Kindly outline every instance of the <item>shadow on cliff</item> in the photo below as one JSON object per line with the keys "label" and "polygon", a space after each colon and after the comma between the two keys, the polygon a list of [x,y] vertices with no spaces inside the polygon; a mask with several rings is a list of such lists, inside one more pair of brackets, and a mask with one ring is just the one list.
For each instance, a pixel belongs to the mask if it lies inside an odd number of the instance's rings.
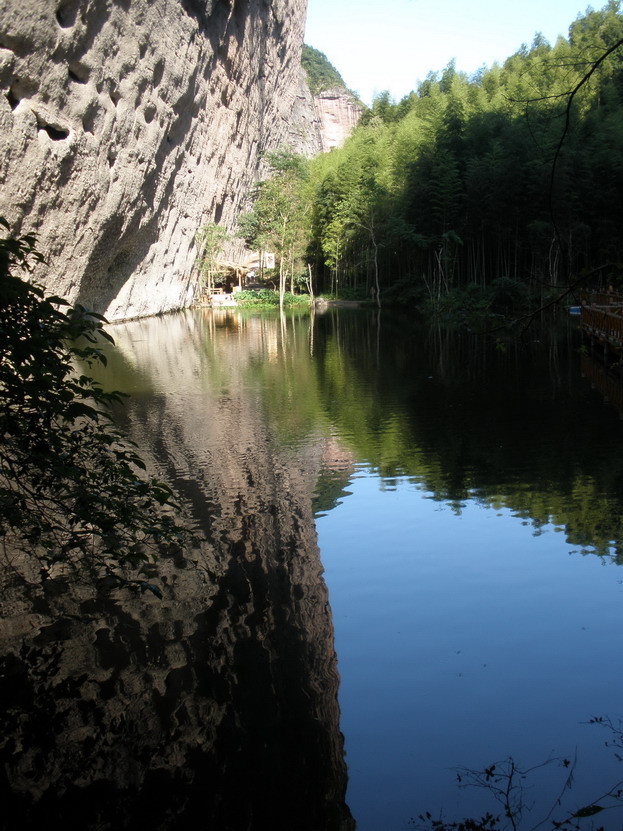
{"label": "shadow on cliff", "polygon": [[[248,78],[247,87],[259,83],[260,95],[264,95],[262,66],[266,37],[254,37],[247,43],[246,34],[272,28],[272,38],[278,40],[281,34],[282,24],[264,4],[253,4],[246,0],[238,0],[233,5],[227,0],[217,0],[211,4],[197,0],[182,0],[181,5],[185,13],[197,22],[198,30],[194,35],[206,39],[209,45],[202,63],[195,66],[184,91],[173,105],[174,118],[162,136],[157,150],[149,160],[144,180],[134,198],[120,205],[117,213],[111,214],[100,230],[98,239],[84,268],[76,302],[100,313],[106,313],[125,286],[137,275],[143,272],[144,283],[136,293],[144,296],[156,282],[169,278],[153,272],[154,265],[149,262],[150,247],[165,233],[172,234],[166,223],[178,176],[188,158],[186,148],[190,147],[200,115],[206,104],[205,84],[220,65],[228,79],[241,83],[239,64],[247,60],[257,73]],[[219,164],[226,148],[216,140],[205,149]],[[260,144],[264,141],[263,122],[259,126]],[[176,273],[174,279],[184,281],[188,275]],[[230,139],[233,143],[239,138],[236,129]],[[167,180],[163,185],[161,178],[168,167]],[[236,123],[240,122],[240,111]]]}
{"label": "shadow on cliff", "polygon": [[[102,226],[98,240],[86,265],[76,302],[99,313],[105,313],[124,287],[148,260],[149,251],[161,232],[161,216],[155,204],[157,191],[161,185],[160,180],[161,172],[169,155],[173,152],[178,153],[158,204],[168,205],[175,189],[175,180],[184,162],[184,156],[179,147],[190,128],[198,110],[198,106],[186,109],[184,100],[194,97],[189,89],[177,106],[180,111],[177,119],[163,137],[148,174],[145,179],[138,197],[128,209],[129,214],[114,213]],[[152,278],[150,284],[158,282]]]}

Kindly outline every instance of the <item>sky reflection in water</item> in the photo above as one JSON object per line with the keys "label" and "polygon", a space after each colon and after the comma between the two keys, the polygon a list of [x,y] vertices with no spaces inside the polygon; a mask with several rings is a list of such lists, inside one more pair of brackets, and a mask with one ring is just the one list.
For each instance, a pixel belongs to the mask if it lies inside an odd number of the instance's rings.
{"label": "sky reflection in water", "polygon": [[[458,514],[405,477],[395,480],[395,486],[387,490],[376,473],[360,469],[347,486],[350,493],[333,511],[317,519],[319,542],[330,594],[341,679],[340,698],[350,783],[347,798],[361,831],[404,828],[409,818],[424,810],[468,813],[490,807],[479,793],[460,791],[453,785],[455,766],[480,767],[511,754],[525,765],[537,764],[551,755],[570,756],[578,746],[577,800],[593,799],[622,774],[603,745],[606,735],[596,727],[580,724],[595,714],[622,714],[619,637],[623,591],[621,570],[610,562],[578,553],[552,525],[539,531],[507,509],[495,510],[470,499]],[[552,795],[563,778],[559,772],[555,778],[543,777],[543,792]]]}
{"label": "sky reflection in water", "polygon": [[[410,818],[427,809],[458,817],[494,808],[477,792],[456,790],[454,767],[481,767],[511,754],[526,767],[554,756],[578,757],[577,785],[568,800],[576,809],[597,797],[623,773],[604,743],[608,734],[584,723],[593,715],[623,717],[620,638],[623,596],[623,577],[612,542],[620,544],[623,491],[621,423],[582,377],[574,333],[509,343],[503,351],[487,340],[414,327],[402,319],[359,314],[280,322],[266,318],[185,316],[196,349],[178,370],[177,340],[162,340],[180,388],[171,396],[169,416],[185,424],[196,409],[197,435],[190,472],[211,479],[223,454],[214,401],[227,412],[222,435],[241,442],[243,463],[258,454],[257,436],[244,445],[236,408],[259,420],[255,431],[297,464],[298,455],[315,491],[316,525],[332,612],[340,677],[341,728],[345,736],[349,779],[347,799],[360,831],[404,830]],[[529,798],[548,808],[564,777],[552,767],[539,776]],[[609,831],[620,831],[623,811],[599,818]],[[127,354],[140,354],[142,342],[135,338]],[[147,415],[153,411],[151,392],[145,391]],[[205,386],[205,402],[194,404]]]}

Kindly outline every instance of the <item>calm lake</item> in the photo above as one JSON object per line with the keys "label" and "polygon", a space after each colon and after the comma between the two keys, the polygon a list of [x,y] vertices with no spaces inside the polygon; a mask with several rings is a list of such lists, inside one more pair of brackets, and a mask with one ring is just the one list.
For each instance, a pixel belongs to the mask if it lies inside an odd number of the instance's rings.
{"label": "calm lake", "polygon": [[[457,787],[457,768],[481,769],[511,756],[524,769],[552,760],[522,781],[528,808],[522,828],[531,828],[548,816],[572,769],[574,784],[550,819],[591,804],[623,777],[613,732],[590,718],[623,719],[623,425],[615,405],[604,401],[600,371],[584,354],[572,319],[545,333],[535,327],[510,343],[422,326],[385,313],[332,309],[311,319],[202,310],[113,326],[116,347],[102,381],[131,395],[120,419],[158,474],[172,482],[205,540],[185,558],[160,565],[162,597],[95,596],[79,586],[32,609],[9,585],[2,639],[3,794],[33,828],[273,829],[391,831],[415,827],[422,811],[450,819],[501,811],[485,789]],[[581,827],[623,828],[623,809],[612,808]]]}

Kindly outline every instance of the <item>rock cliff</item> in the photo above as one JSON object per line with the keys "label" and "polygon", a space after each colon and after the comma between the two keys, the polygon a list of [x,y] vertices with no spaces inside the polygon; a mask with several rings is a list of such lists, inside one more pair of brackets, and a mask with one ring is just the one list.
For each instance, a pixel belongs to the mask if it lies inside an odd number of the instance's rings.
{"label": "rock cliff", "polygon": [[318,120],[322,151],[326,152],[336,147],[340,147],[349,136],[361,117],[363,108],[346,88],[335,87],[321,92],[314,96],[314,104]]}
{"label": "rock cliff", "polygon": [[291,114],[290,127],[286,142],[297,152],[310,157],[326,152],[342,145],[350,135],[360,119],[363,108],[352,93],[344,87],[338,86],[312,94],[305,71],[301,70],[299,83]]}
{"label": "rock cliff", "polygon": [[17,232],[35,231],[50,266],[36,275],[53,291],[102,312],[111,320],[154,314],[186,305],[192,298],[196,229],[207,220],[232,226],[257,172],[260,152],[279,146],[290,136],[291,114],[300,103],[300,60],[307,0],[5,0],[0,8],[0,212]]}
{"label": "rock cliff", "polygon": [[310,158],[323,152],[322,125],[316,108],[315,99],[310,89],[305,71],[301,66],[299,73],[298,83],[292,109],[287,143],[294,151]]}

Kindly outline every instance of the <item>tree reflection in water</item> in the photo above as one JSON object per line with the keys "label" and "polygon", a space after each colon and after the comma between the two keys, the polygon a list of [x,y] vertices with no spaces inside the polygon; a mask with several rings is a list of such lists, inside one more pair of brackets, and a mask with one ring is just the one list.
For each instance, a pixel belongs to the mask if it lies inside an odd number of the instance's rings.
{"label": "tree reflection in water", "polygon": [[[121,418],[158,474],[173,484],[200,526],[206,541],[182,559],[160,563],[160,583],[165,599],[98,593],[86,585],[50,585],[48,593],[33,596],[6,573],[2,579],[2,734],[4,828],[12,808],[19,811],[23,828],[282,829],[347,831],[355,826],[345,802],[346,775],[339,721],[338,678],[331,617],[316,538],[314,511],[330,511],[344,495],[355,464],[368,466],[390,485],[393,476],[407,477],[458,511],[468,496],[514,511],[536,527],[553,522],[564,529],[569,542],[618,560],[621,535],[620,447],[606,441],[619,422],[579,380],[565,351],[571,334],[543,343],[510,343],[502,350],[474,337],[412,327],[404,320],[365,312],[284,319],[202,311],[118,325],[112,330],[118,345],[101,380],[132,395]],[[516,472],[530,468],[530,489]]]}

